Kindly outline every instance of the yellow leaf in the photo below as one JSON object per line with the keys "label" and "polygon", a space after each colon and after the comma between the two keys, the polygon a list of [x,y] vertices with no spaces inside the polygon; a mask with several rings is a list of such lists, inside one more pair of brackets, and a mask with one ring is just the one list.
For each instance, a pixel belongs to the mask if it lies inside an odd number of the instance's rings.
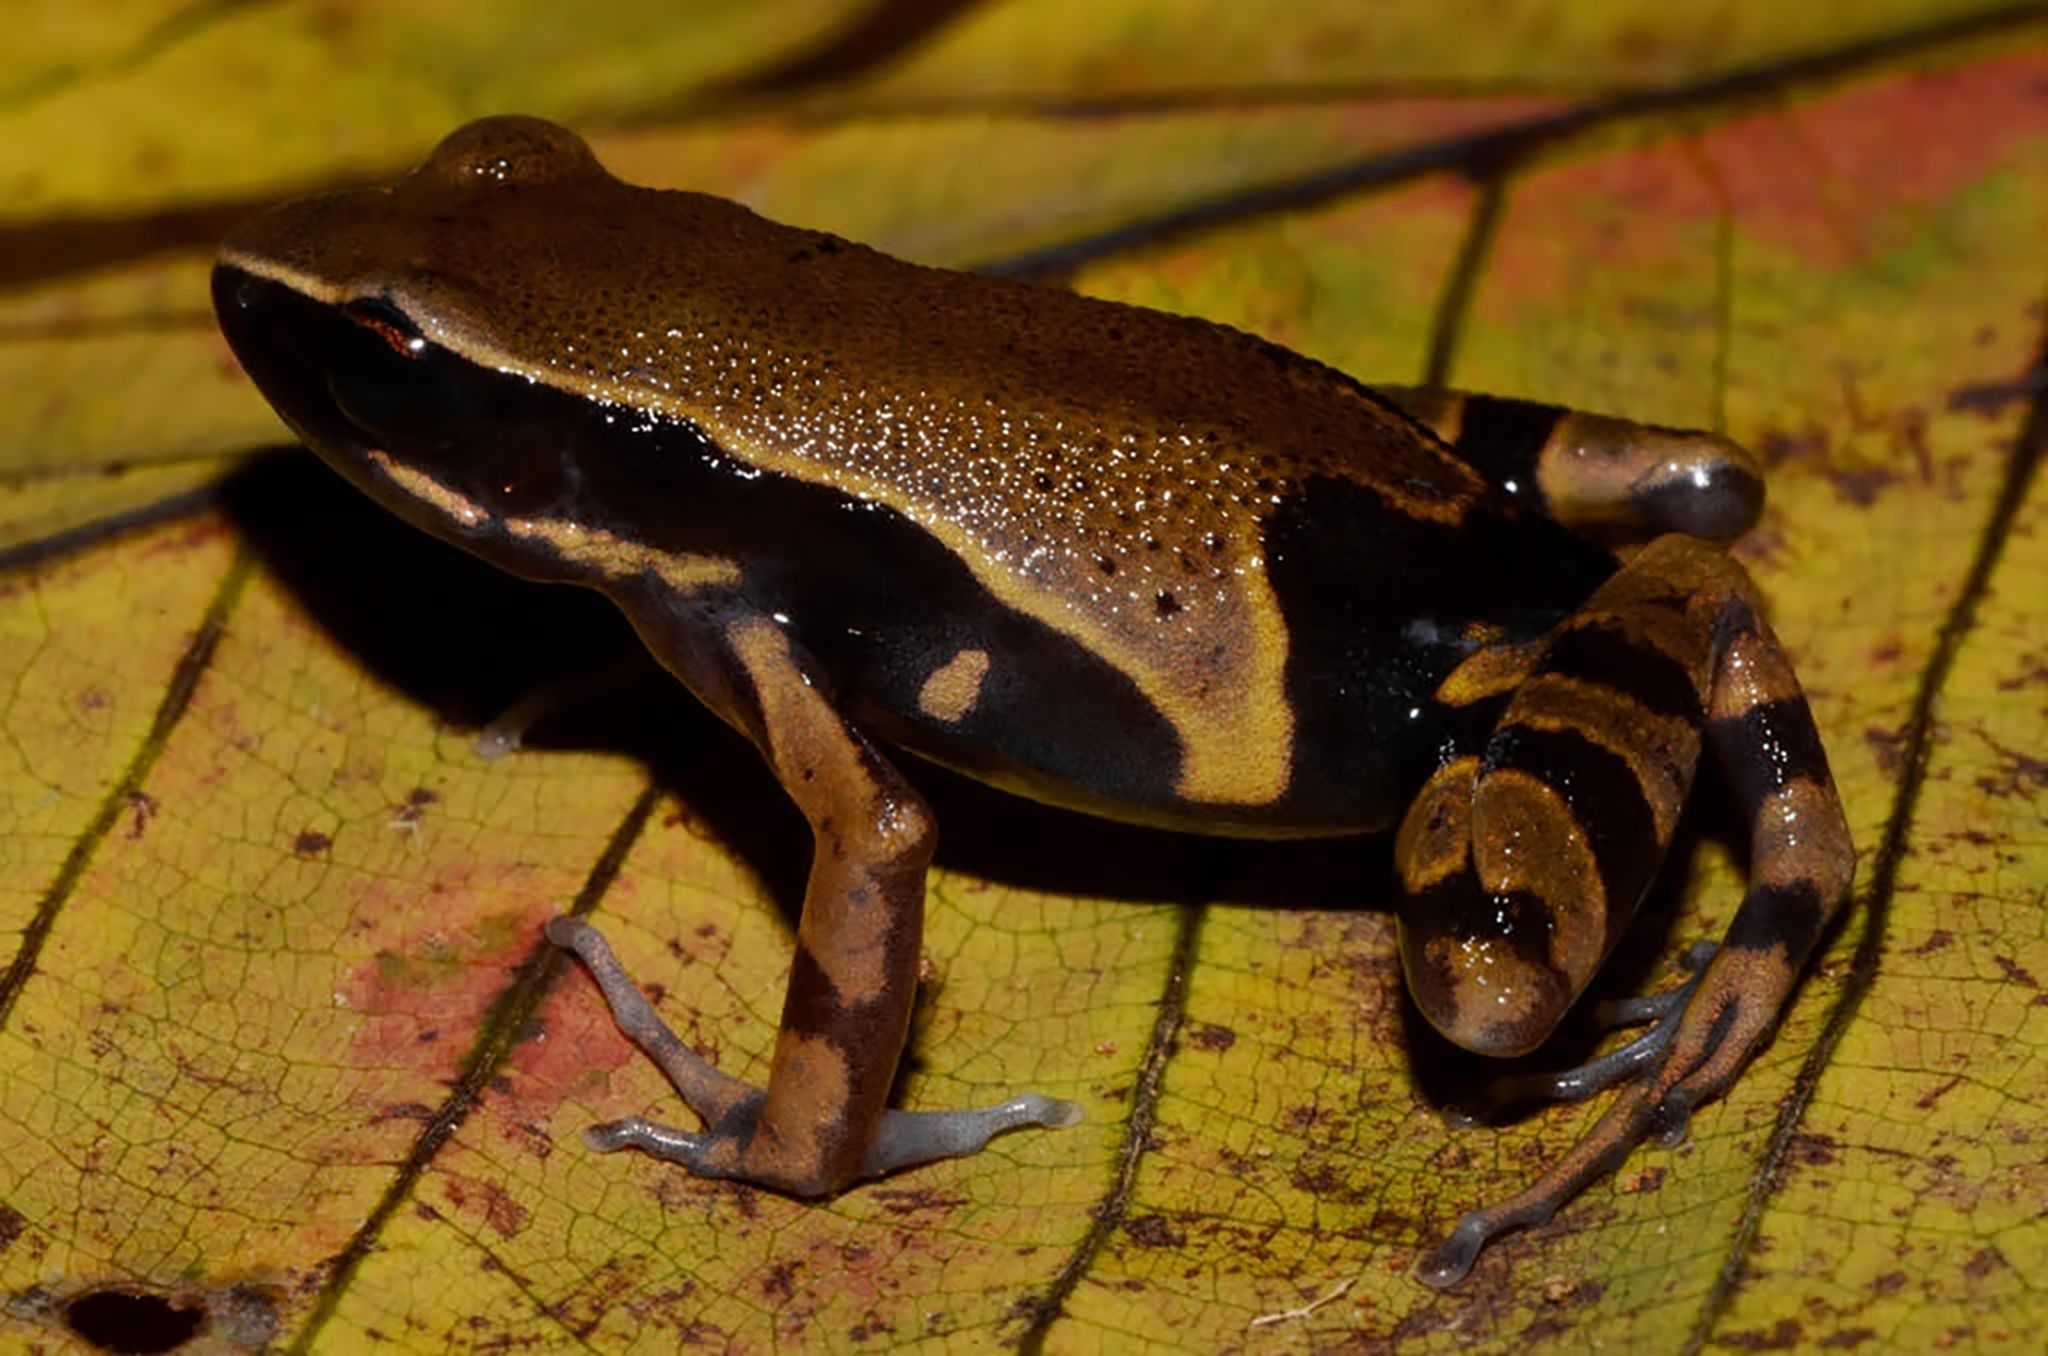
{"label": "yellow leaf", "polygon": [[[1086,1349],[1879,1347],[2038,1350],[2047,1338],[2042,979],[2048,975],[2048,668],[2042,453],[2048,446],[2048,33],[2031,6],[1896,1],[1862,5],[993,3],[171,5],[37,7],[0,52],[0,1345],[209,1337],[280,1348],[957,1346]],[[1741,546],[1812,697],[1863,855],[1856,896],[1772,1043],[1676,1149],[1647,1145],[1543,1227],[1501,1240],[1456,1291],[1423,1290],[1409,1268],[1465,1208],[1512,1192],[1577,1138],[1596,1109],[1551,1109],[1503,1127],[1450,1130],[1438,1109],[1483,1077],[1410,1017],[1393,953],[1385,844],[1227,845],[1116,828],[1020,804],[919,767],[944,829],[903,1105],[960,1107],[1028,1088],[1078,1100],[1086,1119],[808,1206],[582,1146],[582,1127],[621,1114],[684,1115],[538,928],[572,904],[592,909],[683,1036],[744,1078],[766,1070],[803,882],[805,830],[749,749],[666,683],[563,713],[530,749],[487,763],[470,748],[477,726],[542,681],[580,678],[633,642],[594,599],[513,583],[391,520],[297,453],[214,333],[204,282],[212,239],[241,215],[285,193],[400,170],[461,119],[512,107],[573,121],[625,178],[707,189],[930,262],[994,267],[1250,328],[1372,380],[1434,380],[1728,430],[1770,464],[1767,518]],[[1635,942],[1610,965],[1617,994],[1662,984],[1675,951],[1726,926],[1741,888],[1712,782]]]}

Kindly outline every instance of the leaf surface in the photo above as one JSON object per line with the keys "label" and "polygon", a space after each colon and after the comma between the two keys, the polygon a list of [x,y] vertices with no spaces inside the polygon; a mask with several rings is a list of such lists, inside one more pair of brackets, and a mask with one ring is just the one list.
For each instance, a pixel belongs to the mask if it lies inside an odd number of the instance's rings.
{"label": "leaf surface", "polygon": [[[2048,440],[2048,29],[2026,5],[1301,5],[992,3],[170,5],[41,9],[0,67],[0,1119],[0,1343],[61,1349],[93,1331],[79,1296],[121,1290],[147,1322],[280,1349],[1000,1346],[1039,1349],[1934,1347],[2036,1351],[2043,1341],[2048,662],[2040,458]],[[661,682],[551,721],[531,748],[487,764],[470,747],[477,726],[540,682],[577,679],[632,642],[592,599],[515,584],[386,518],[289,445],[214,333],[204,285],[211,242],[238,217],[283,194],[399,172],[459,120],[512,106],[574,122],[623,178],[710,190],[931,263],[991,267],[1246,327],[1374,381],[1432,380],[1726,430],[1760,451],[1772,478],[1765,522],[1740,546],[1811,694],[1863,857],[1855,898],[1769,1048],[1678,1148],[1647,1146],[1546,1226],[1504,1240],[1449,1294],[1413,1283],[1413,1257],[1471,1205],[1510,1193],[1576,1139],[1597,1107],[1454,1132],[1438,1113],[1481,1075],[1420,1028],[1400,994],[1384,844],[1218,845],[1054,815],[917,767],[945,826],[904,1105],[957,1107],[1028,1088],[1079,1100],[1086,1119],[807,1206],[582,1146],[593,1120],[684,1115],[538,927],[569,906],[592,911],[683,1036],[743,1078],[766,1072],[804,871],[804,827],[744,745]],[[1615,994],[1663,984],[1674,952],[1725,927],[1741,885],[1710,781],[1638,939],[1609,965]]]}

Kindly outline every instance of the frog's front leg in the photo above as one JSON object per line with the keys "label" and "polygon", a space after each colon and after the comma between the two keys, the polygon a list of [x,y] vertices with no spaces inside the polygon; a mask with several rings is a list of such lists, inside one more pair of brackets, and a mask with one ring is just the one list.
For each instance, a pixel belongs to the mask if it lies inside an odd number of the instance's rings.
{"label": "frog's front leg", "polygon": [[1755,457],[1732,440],[1711,431],[1656,426],[1546,403],[1433,388],[1391,386],[1374,388],[1427,428],[1510,499],[1553,518],[1578,532],[1615,544],[1646,542],[1677,531],[1712,541],[1730,541],[1748,531],[1761,515],[1765,485]]}
{"label": "frog's front leg", "polygon": [[[644,635],[700,695],[752,737],[813,830],[814,851],[787,994],[768,1081],[759,1089],[724,1074],[689,1050],[661,1021],[594,930],[576,920],[555,920],[548,935],[576,952],[597,979],[622,1029],[658,1063],[707,1129],[693,1134],[634,1118],[593,1128],[588,1138],[597,1149],[638,1148],[706,1176],[736,1179],[804,1197],[828,1194],[860,1178],[979,1150],[996,1133],[1023,1125],[1064,1126],[1076,1117],[1071,1104],[1032,1094],[977,1110],[914,1113],[888,1110],[885,1105],[909,1029],[920,955],[925,875],[937,835],[925,801],[837,710],[780,625],[748,615],[715,629],[680,635],[659,611],[634,617]],[[723,655],[675,654],[671,643],[715,640]]]}
{"label": "frog's front leg", "polygon": [[[1430,1285],[1454,1284],[1492,1236],[1545,1219],[1656,1129],[1680,1133],[1693,1105],[1725,1088],[1776,1020],[1812,947],[1846,892],[1855,859],[1845,820],[1806,701],[1739,565],[1699,539],[1670,535],[1647,546],[1546,639],[1532,669],[1510,676],[1511,695],[1483,750],[1451,760],[1432,777],[1406,816],[1395,846],[1405,892],[1401,921],[1403,963],[1420,1009],[1448,1037],[1474,1051],[1512,1056],[1545,1040],[1627,925],[1667,848],[1705,739],[1712,742],[1751,826],[1750,886],[1718,949],[1663,1029],[1606,1072],[1627,1086],[1597,1126],[1540,1180],[1504,1203],[1469,1213],[1419,1271]],[[1490,696],[1483,663],[1445,683],[1451,701]]]}

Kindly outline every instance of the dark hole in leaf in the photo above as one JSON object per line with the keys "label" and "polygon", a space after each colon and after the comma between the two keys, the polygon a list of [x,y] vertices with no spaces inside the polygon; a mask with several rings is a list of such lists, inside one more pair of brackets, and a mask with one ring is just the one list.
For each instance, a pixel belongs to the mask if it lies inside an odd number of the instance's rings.
{"label": "dark hole in leaf", "polygon": [[158,1353],[176,1350],[195,1336],[207,1317],[204,1307],[197,1305],[188,1307],[164,1297],[116,1290],[104,1290],[81,1295],[66,1307],[67,1324],[82,1338],[105,1350],[122,1353]]}

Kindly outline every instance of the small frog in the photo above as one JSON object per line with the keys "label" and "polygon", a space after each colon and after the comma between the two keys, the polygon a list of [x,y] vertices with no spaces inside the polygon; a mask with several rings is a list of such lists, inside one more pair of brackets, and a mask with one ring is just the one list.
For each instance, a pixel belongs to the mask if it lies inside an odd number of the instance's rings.
{"label": "small frog", "polygon": [[590,968],[624,1031],[656,1060],[706,1128],[691,1133],[633,1118],[593,1129],[590,1140],[805,1198],[982,1146],[998,1131],[1071,1122],[1072,1105],[1036,1094],[974,1110],[902,1111],[886,1106],[913,1012],[933,817],[888,750],[906,750],[1023,796],[1118,820],[1201,833],[1273,837],[1396,832],[1401,956],[1416,1004],[1444,1035],[1474,1052],[1515,1056],[1542,1044],[1622,935],[1661,862],[1705,748],[1719,758],[1750,829],[1750,887],[1718,948],[1680,988],[1634,1006],[1651,1033],[1554,1083],[1556,1096],[1620,1084],[1614,1107],[1578,1147],[1523,1193],[1467,1215],[1420,1268],[1429,1284],[1455,1283],[1493,1235],[1546,1218],[1655,1129],[1671,1132],[1730,1080],[1768,1032],[1851,878],[1854,850],[1808,705],[1743,570],[1720,549],[1761,511],[1756,466],[1727,440],[1498,399],[1379,389],[1230,327],[993,278],[916,266],[712,197],[621,183],[567,130],[504,116],[463,127],[396,185],[289,202],[248,224],[223,247],[212,285],[222,327],[239,360],[291,427],[343,475],[403,518],[517,575],[601,590],[689,691],[753,742],[813,830],[814,852],[780,1029],[765,1088],[726,1076],[671,1035],[593,928],[558,918],[547,933]]}

